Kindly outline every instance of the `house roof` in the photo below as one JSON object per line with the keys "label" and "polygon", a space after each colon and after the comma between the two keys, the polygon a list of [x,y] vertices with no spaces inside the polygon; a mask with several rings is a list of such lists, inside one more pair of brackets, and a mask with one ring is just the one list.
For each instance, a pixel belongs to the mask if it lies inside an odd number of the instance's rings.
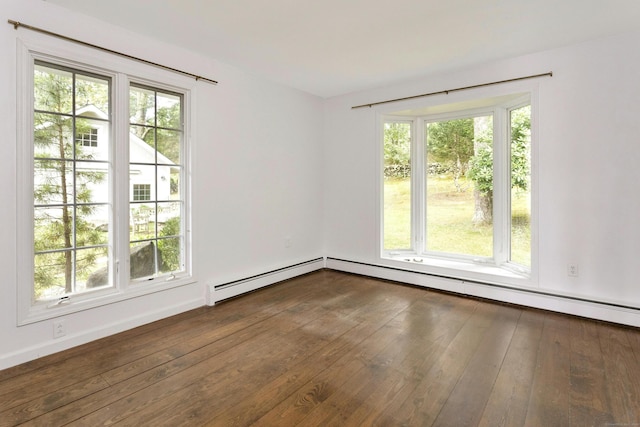
{"label": "house roof", "polygon": [[[142,156],[136,160],[140,162],[156,163],[155,149],[133,133],[129,133],[129,142],[131,146],[131,149],[135,151],[137,156]],[[90,104],[77,109],[76,115],[88,118],[95,118],[103,120],[109,120],[108,114],[104,112],[95,106]],[[157,156],[157,162],[161,164],[171,165],[176,164],[158,151]],[[40,128],[47,128],[47,123],[40,124]]]}

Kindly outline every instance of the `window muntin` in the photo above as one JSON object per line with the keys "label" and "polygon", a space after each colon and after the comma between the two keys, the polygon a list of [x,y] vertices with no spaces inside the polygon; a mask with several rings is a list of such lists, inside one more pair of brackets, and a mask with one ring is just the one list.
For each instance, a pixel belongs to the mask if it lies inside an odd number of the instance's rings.
{"label": "window muntin", "polygon": [[91,276],[103,270],[107,271],[113,255],[108,241],[110,229],[108,222],[112,205],[108,195],[108,188],[110,180],[110,158],[96,159],[86,151],[82,140],[72,136],[87,133],[86,122],[81,115],[87,105],[100,105],[105,109],[103,116],[92,119],[109,127],[109,97],[111,82],[109,77],[91,75],[77,70],[43,62],[36,62],[33,77],[34,98],[33,113],[33,234],[34,268],[33,301],[65,295],[80,293],[91,289]]}
{"label": "window muntin", "polygon": [[[421,141],[412,141],[410,167],[412,176],[404,178],[403,183],[410,193],[411,215],[403,215],[400,224],[396,224],[398,216],[388,214],[398,207],[387,205],[388,178],[383,177],[382,236],[382,256],[400,260],[423,262],[423,258],[436,258],[495,265],[526,274],[531,270],[531,108],[528,94],[511,95],[392,113],[382,118],[383,176],[389,161],[388,150],[385,144],[385,133],[390,124],[400,121],[409,123],[416,135],[422,135]],[[390,244],[397,237],[392,234],[393,229],[411,230],[411,247],[401,247]],[[481,109],[468,110],[470,104],[484,105]],[[456,149],[455,144],[461,141],[465,143]]]}

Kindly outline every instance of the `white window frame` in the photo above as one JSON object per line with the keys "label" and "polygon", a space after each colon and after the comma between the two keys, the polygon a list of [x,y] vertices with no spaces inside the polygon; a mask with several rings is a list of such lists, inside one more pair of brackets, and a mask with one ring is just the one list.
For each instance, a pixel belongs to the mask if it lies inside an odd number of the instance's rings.
{"label": "white window frame", "polygon": [[[194,124],[193,118],[195,83],[193,79],[148,65],[86,47],[34,33],[26,33],[18,40],[16,85],[17,89],[17,182],[17,277],[17,326],[24,325],[133,298],[182,286],[195,282],[192,263],[191,198],[191,176],[192,170],[190,141]],[[112,286],[35,304],[33,298],[33,92],[34,64],[37,60],[112,78],[112,143],[110,155],[110,201],[111,207],[110,222],[112,230],[109,242],[113,256],[110,266],[110,277],[114,277]],[[143,282],[129,278],[129,110],[129,88],[131,84],[142,85],[181,94],[183,98],[184,138],[182,155],[184,168],[180,191],[184,198],[181,228],[184,239],[184,272],[147,278]]]}
{"label": "white window frame", "polygon": [[[498,89],[471,90],[464,94],[449,95],[430,100],[416,100],[381,108],[377,111],[378,165],[378,216],[379,220],[378,251],[381,263],[403,269],[418,270],[448,277],[481,281],[488,283],[530,286],[537,283],[537,202],[537,188],[538,86],[534,84],[506,85]],[[425,235],[425,192],[426,145],[424,140],[426,123],[461,118],[482,116],[489,114],[493,115],[494,144],[493,148],[494,164],[493,219],[494,255],[486,258],[462,254],[447,254],[428,252],[423,239]],[[384,248],[384,141],[383,134],[384,124],[390,122],[412,122],[411,173],[411,248],[404,250],[388,250]],[[531,105],[531,266],[527,267],[509,261],[510,253],[510,202],[511,194],[510,155],[509,112],[525,105]],[[476,106],[483,103],[488,105]]]}

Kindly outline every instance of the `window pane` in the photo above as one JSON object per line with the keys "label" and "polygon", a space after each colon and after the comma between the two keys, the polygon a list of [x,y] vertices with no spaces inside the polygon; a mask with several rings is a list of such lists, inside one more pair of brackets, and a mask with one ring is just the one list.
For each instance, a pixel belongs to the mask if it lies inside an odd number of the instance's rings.
{"label": "window pane", "polygon": [[[145,201],[156,200],[156,188],[156,166],[152,165],[144,165],[130,164],[130,201]],[[167,181],[166,185],[168,194],[169,183]]]}
{"label": "window pane", "polygon": [[75,141],[76,145],[76,158],[80,159],[104,161],[108,161],[110,157],[109,132],[109,128],[108,123],[103,121],[77,118],[76,123]]}
{"label": "window pane", "polygon": [[157,119],[158,121],[157,126],[165,128],[177,129],[181,129],[181,123],[182,119],[181,114],[181,97],[176,95],[163,93],[158,93],[157,98],[157,102],[158,106],[157,111]]}
{"label": "window pane", "polygon": [[34,204],[39,205],[44,205],[68,203],[73,200],[73,187],[71,184],[73,181],[73,163],[64,161],[52,160],[34,160]]}
{"label": "window pane", "polygon": [[408,122],[384,123],[384,213],[384,250],[411,249],[411,146],[412,124]]}
{"label": "window pane", "polygon": [[155,204],[130,204],[130,242],[144,240],[155,237]]}
{"label": "window pane", "polygon": [[97,116],[108,120],[109,110],[109,80],[107,79],[83,75],[76,75],[76,115],[96,117]]}
{"label": "window pane", "polygon": [[155,94],[153,90],[151,90],[135,87],[130,87],[130,124],[148,125],[155,126]]}
{"label": "window pane", "polygon": [[155,152],[155,128],[144,126],[130,126],[129,144],[130,156],[130,162],[135,163],[156,163]]}
{"label": "window pane", "polygon": [[73,221],[73,211],[72,207],[67,206],[65,207],[39,208],[34,208],[34,250],[36,253],[45,251],[65,249],[72,247],[73,235],[71,225]]}
{"label": "window pane", "polygon": [[182,235],[181,218],[181,203],[159,203],[157,212],[158,228],[158,249],[162,258],[161,270],[164,272],[183,271],[182,248],[182,241],[180,237]]}
{"label": "window pane", "polygon": [[35,254],[34,265],[34,300],[47,299],[58,297],[64,295],[67,289],[66,284],[70,293],[71,290],[72,253],[71,251],[58,252],[39,254]]}
{"label": "window pane", "polygon": [[182,132],[178,131],[162,130],[158,130],[157,137],[158,163],[165,164],[180,164],[181,159],[180,158],[181,144]]}
{"label": "window pane", "polygon": [[145,242],[132,243],[130,246],[130,278],[133,279],[152,276],[157,274],[156,266],[159,260],[157,259],[156,244],[152,241],[143,241]]}
{"label": "window pane", "polygon": [[[172,197],[172,195],[178,196],[177,192],[172,194],[173,189],[171,180],[172,176],[172,169],[176,169],[168,166],[157,166],[157,197],[159,201],[165,200],[171,200],[179,197]],[[179,181],[179,174],[174,174],[174,179]]]}
{"label": "window pane", "polygon": [[57,113],[72,114],[73,76],[72,72],[58,69],[40,64],[36,64],[34,71],[34,109],[40,111],[53,112]]}
{"label": "window pane", "polygon": [[492,217],[493,195],[493,162],[492,157],[493,135],[492,116],[478,117],[427,123],[426,128],[427,166],[426,189],[426,251],[472,256],[493,257],[493,232]]}
{"label": "window pane", "polygon": [[34,156],[37,158],[47,158],[68,159],[73,158],[73,121],[70,117],[51,114],[34,113]]}
{"label": "window pane", "polygon": [[182,248],[181,237],[175,238],[158,239],[158,249],[162,262],[160,265],[160,271],[163,273],[175,272],[184,270],[182,258]]}
{"label": "window pane", "polygon": [[182,168],[178,167],[170,167],[169,170],[169,174],[168,178],[165,174],[166,170],[161,168],[159,178],[161,185],[164,185],[164,180],[167,179],[169,180],[169,198],[166,200],[180,200],[181,196],[181,184]]}
{"label": "window pane", "polygon": [[108,264],[109,256],[107,247],[99,247],[97,248],[82,249],[76,251],[76,292],[82,292],[94,288],[109,285],[109,275]]}
{"label": "window pane", "polygon": [[100,245],[104,245],[108,244],[109,217],[109,209],[108,205],[79,205],[76,210],[76,228],[77,236],[76,247]]}
{"label": "window pane", "polygon": [[[180,218],[181,214],[181,210],[182,204],[178,202],[174,202],[172,203],[158,203],[157,208],[157,218],[160,225],[160,235],[165,236],[173,236],[179,234],[167,234],[164,230],[164,225],[170,220],[174,218]],[[181,228],[175,228],[174,226],[173,230],[179,232]],[[179,226],[179,220],[178,223]]]}
{"label": "window pane", "polygon": [[530,180],[531,166],[531,109],[528,105],[510,112],[511,150],[511,185],[512,189],[511,210],[511,261],[526,266],[531,266],[531,232],[530,228],[531,208],[531,184]]}
{"label": "window pane", "polygon": [[106,169],[109,165],[93,162],[76,162],[76,201],[79,203],[105,203],[109,201],[109,191],[108,172]]}

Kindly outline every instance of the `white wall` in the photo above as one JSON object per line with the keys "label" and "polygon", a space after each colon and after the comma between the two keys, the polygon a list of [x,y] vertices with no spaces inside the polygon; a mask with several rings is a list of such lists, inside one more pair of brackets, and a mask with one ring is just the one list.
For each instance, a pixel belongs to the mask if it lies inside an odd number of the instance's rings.
{"label": "white wall", "polygon": [[[382,265],[377,252],[377,162],[375,126],[376,109],[350,110],[353,105],[550,71],[555,77],[540,80],[539,210],[539,278],[530,288],[546,295],[445,280],[334,261],[337,268],[419,284],[640,326],[639,311],[598,304],[598,301],[640,307],[640,294],[637,290],[640,247],[640,197],[638,193],[640,149],[640,89],[636,76],[640,63],[640,34],[632,34],[499,62],[457,73],[441,75],[370,91],[324,100],[262,80],[225,64],[130,33],[39,0],[2,0],[3,20],[12,19],[217,79],[218,87],[198,82],[195,137],[193,143],[193,241],[195,284],[65,316],[67,337],[52,339],[52,320],[16,327],[16,287],[16,263],[16,104],[15,40],[26,30],[0,24],[0,118],[3,154],[0,158],[0,225],[0,268],[4,273],[0,285],[0,369],[204,304],[208,288],[325,255],[372,265]],[[579,263],[580,277],[571,279],[566,273],[567,262]],[[596,301],[592,303],[553,296],[566,295]]]}
{"label": "white wall", "polygon": [[[640,34],[634,33],[489,64],[461,72],[434,76],[381,89],[334,98],[325,103],[324,225],[325,233],[325,252],[328,256],[373,265],[389,265],[379,258],[377,250],[378,229],[376,112],[383,107],[352,110],[350,106],[553,71],[553,78],[539,78],[539,139],[537,168],[539,175],[539,265],[537,281],[526,286],[535,291],[640,308],[639,276],[640,272],[640,194],[637,187],[640,180],[640,86],[637,79],[640,66]],[[640,325],[640,311],[560,298],[539,297],[535,294],[474,285],[462,281],[446,284],[417,275],[412,276],[364,265],[345,267],[345,263],[333,263],[336,267],[401,280],[468,293],[609,320]],[[567,266],[570,262],[579,264],[579,277],[567,277]]]}
{"label": "white wall", "polygon": [[[0,285],[0,369],[205,304],[207,286],[228,282],[322,256],[321,144],[322,118],[322,99],[265,81],[235,68],[171,46],[147,39],[39,0],[2,0],[2,19],[19,21],[218,80],[221,84],[214,86],[203,82],[197,83],[193,157],[193,235],[194,271],[197,282],[191,285],[65,316],[67,335],[55,341],[52,337],[52,320],[16,327],[16,287],[29,285],[16,283],[16,185],[16,41],[27,29],[14,30],[9,24],[0,24],[0,111],[3,154],[0,158],[0,222],[2,229],[0,244],[0,270],[4,272]],[[292,242],[287,248],[284,243],[286,237]]]}

